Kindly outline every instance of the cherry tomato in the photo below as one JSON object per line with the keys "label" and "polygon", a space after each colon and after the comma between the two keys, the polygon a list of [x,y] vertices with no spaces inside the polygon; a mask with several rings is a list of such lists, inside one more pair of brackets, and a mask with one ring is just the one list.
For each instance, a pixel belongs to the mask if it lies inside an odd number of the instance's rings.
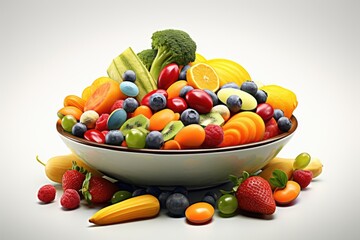
{"label": "cherry tomato", "polygon": [[179,67],[178,65],[174,63],[170,63],[163,68],[159,75],[158,82],[157,80],[157,85],[159,89],[165,89],[165,90],[173,83],[178,80],[179,76]]}
{"label": "cherry tomato", "polygon": [[148,93],[142,98],[141,103],[140,105],[144,105],[149,106],[149,99],[154,93],[158,93],[163,94],[167,99],[168,95],[169,94],[165,91],[167,90],[162,89],[157,89],[153,90]]}
{"label": "cherry tomato", "polygon": [[190,91],[185,95],[185,99],[189,107],[194,109],[200,113],[201,114],[205,113],[209,113],[211,109],[213,106],[213,102],[211,96],[203,90],[199,89],[194,89]]}
{"label": "cherry tomato", "polygon": [[167,104],[167,108],[171,109],[172,110],[177,113],[182,113],[186,108],[187,110],[187,104],[185,100],[183,98],[179,97],[173,97],[175,98],[168,99]]}
{"label": "cherry tomato", "polygon": [[273,107],[270,104],[266,103],[261,103],[257,105],[256,112],[265,122],[269,120],[273,117],[274,111]]}
{"label": "cherry tomato", "polygon": [[87,130],[84,135],[84,138],[87,140],[98,143],[105,143],[105,138],[104,134],[100,131],[96,129],[89,129],[91,130]]}

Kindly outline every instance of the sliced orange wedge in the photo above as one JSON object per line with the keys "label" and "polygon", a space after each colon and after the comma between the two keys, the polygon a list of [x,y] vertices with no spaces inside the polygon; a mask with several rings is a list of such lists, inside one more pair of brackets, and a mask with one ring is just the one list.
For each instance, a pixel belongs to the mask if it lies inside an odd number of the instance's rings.
{"label": "sliced orange wedge", "polygon": [[209,65],[205,63],[197,63],[188,69],[186,77],[189,85],[195,88],[205,90],[203,89],[207,89],[213,91],[217,91],[220,85],[220,80],[217,74],[213,68]]}

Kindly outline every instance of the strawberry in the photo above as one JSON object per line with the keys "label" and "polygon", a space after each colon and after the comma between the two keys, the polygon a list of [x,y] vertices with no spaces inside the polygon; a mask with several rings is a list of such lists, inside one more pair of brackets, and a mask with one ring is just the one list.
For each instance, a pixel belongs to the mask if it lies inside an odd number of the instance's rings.
{"label": "strawberry", "polygon": [[118,191],[119,189],[117,185],[107,179],[104,178],[100,176],[92,176],[90,172],[86,174],[84,182],[83,182],[81,191],[85,198],[89,204],[95,204],[106,203],[110,201],[114,193]]}
{"label": "strawberry", "polygon": [[238,202],[238,208],[244,211],[261,214],[270,215],[274,213],[276,209],[276,205],[275,201],[273,197],[272,190],[270,184],[266,180],[259,176],[250,176],[243,179],[240,184],[236,191],[236,195]]}
{"label": "strawberry", "polygon": [[72,168],[68,170],[63,174],[62,179],[62,187],[64,191],[68,189],[73,189],[77,191],[79,191],[82,187],[83,182],[85,179],[86,170],[83,168],[78,166],[74,160],[72,163]]}
{"label": "strawberry", "polygon": [[293,175],[293,181],[297,182],[300,185],[301,189],[305,189],[310,183],[312,181],[313,175],[311,171],[307,170],[301,170],[299,169],[294,171],[292,177]]}
{"label": "strawberry", "polygon": [[265,125],[265,131],[263,139],[265,140],[273,137],[281,133],[278,127],[276,120],[273,118],[272,118],[266,122]]}

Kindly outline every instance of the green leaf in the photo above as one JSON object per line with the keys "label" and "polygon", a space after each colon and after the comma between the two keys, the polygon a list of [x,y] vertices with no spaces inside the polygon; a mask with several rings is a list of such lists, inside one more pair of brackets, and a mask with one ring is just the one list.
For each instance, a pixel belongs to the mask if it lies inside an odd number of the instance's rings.
{"label": "green leaf", "polygon": [[288,179],[286,174],[282,170],[276,169],[272,172],[273,177],[269,179],[271,185],[278,188],[284,188],[286,186]]}

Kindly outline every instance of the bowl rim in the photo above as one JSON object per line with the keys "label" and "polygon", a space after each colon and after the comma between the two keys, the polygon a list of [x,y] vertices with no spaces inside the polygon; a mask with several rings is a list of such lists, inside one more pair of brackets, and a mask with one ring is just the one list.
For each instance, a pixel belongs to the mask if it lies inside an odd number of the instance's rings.
{"label": "bowl rim", "polygon": [[298,126],[298,122],[296,117],[293,114],[290,119],[292,123],[292,127],[288,132],[284,132],[274,137],[265,140],[234,146],[225,147],[217,148],[211,148],[205,149],[201,148],[191,149],[171,150],[151,149],[144,148],[142,149],[129,148],[121,146],[113,145],[106,144],[89,141],[83,138],[75,136],[70,133],[65,131],[62,127],[60,121],[57,121],[56,128],[59,134],[69,140],[82,144],[93,147],[110,150],[114,150],[126,152],[140,153],[153,154],[167,154],[202,154],[207,153],[236,151],[260,146],[269,144],[278,141],[287,137],[294,133]]}

